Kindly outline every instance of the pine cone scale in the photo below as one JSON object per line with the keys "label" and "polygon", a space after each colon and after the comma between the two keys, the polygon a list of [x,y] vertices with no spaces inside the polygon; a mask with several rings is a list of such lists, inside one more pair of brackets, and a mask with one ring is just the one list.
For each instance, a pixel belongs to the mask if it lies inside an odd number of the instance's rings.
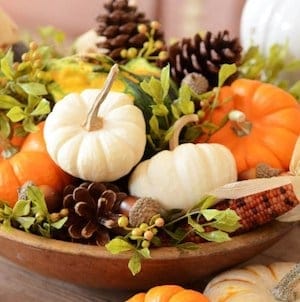
{"label": "pine cone scale", "polygon": [[91,221],[90,221],[82,228],[81,232],[81,236],[86,239],[91,238],[96,231],[97,229],[97,224]]}

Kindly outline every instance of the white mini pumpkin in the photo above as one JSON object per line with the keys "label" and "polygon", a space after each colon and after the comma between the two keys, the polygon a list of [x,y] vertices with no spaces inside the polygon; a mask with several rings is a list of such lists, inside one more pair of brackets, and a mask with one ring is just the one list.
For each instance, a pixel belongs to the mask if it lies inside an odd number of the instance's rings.
{"label": "white mini pumpkin", "polygon": [[243,9],[240,24],[240,36],[242,45],[244,49],[248,49],[249,46],[254,45],[258,45],[263,53],[267,54],[271,46],[276,43],[285,44],[283,43],[288,43],[289,53],[295,58],[300,58],[300,40],[299,36],[300,24],[299,14],[300,4],[299,0],[269,0],[265,1],[257,0],[247,0]]}
{"label": "white mini pumpkin", "polygon": [[[186,143],[175,147],[173,151],[166,150],[159,152],[151,158],[142,162],[135,168],[130,177],[129,182],[129,188],[130,194],[142,197],[151,197],[158,200],[165,209],[188,209],[195,205],[204,195],[215,188],[223,185],[227,183],[236,181],[237,177],[237,172],[235,160],[229,149],[220,144],[198,144]],[[185,122],[196,121],[198,118],[193,115],[191,121],[188,116],[184,116]],[[174,134],[178,135],[179,131],[177,128]]]}
{"label": "white mini pumpkin", "polygon": [[[217,276],[211,280],[205,288],[204,293],[211,301],[216,302],[278,302],[273,294],[282,295],[287,293],[281,292],[286,290],[286,286],[279,287],[274,291],[275,288],[283,278],[286,278],[285,283],[288,283],[287,275],[291,270],[296,268],[295,263],[283,262],[276,262],[270,265],[252,265],[241,268],[229,270]],[[300,302],[300,283],[296,284],[292,284],[293,280],[297,278],[291,274],[291,283],[294,287],[294,293],[297,293],[297,298],[295,298],[294,302]]]}
{"label": "white mini pumpkin", "polygon": [[[56,104],[47,118],[45,123],[44,134],[47,150],[54,161],[65,171],[74,176],[85,180],[94,181],[114,181],[127,174],[140,160],[143,155],[146,143],[146,135],[145,122],[142,111],[134,105],[132,97],[124,93],[112,92],[108,92],[112,82],[112,75],[110,75],[109,88],[103,88],[102,95],[103,102],[99,106],[93,106],[101,90],[97,89],[88,89],[79,94],[75,93],[69,94]],[[93,116],[87,126],[87,116],[92,114]],[[116,73],[116,69],[112,72]]]}

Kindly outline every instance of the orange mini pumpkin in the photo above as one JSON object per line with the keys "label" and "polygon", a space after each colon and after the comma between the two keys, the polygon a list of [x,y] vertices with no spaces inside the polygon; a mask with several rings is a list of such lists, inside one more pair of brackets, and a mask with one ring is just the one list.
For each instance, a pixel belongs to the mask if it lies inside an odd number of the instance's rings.
{"label": "orange mini pumpkin", "polygon": [[160,285],[154,287],[150,289],[145,293],[139,293],[128,299],[126,302],[209,302],[209,299],[199,292],[194,290],[184,288],[180,286],[176,285]]}
{"label": "orange mini pumpkin", "polygon": [[61,191],[66,184],[70,183],[71,177],[60,169],[52,160],[48,154],[43,137],[43,131],[44,123],[40,123],[38,131],[29,134],[19,147],[19,151],[10,157],[6,158],[0,157],[0,200],[7,202],[11,206],[13,206],[17,200],[18,196],[17,189],[28,181],[33,181],[34,184],[38,186],[43,186],[45,185],[50,187],[57,192]]}
{"label": "orange mini pumpkin", "polygon": [[209,142],[222,144],[228,147],[235,157],[239,174],[252,168],[261,163],[266,163],[272,167],[284,170],[288,170],[289,164],[296,141],[300,133],[300,106],[292,95],[285,91],[273,85],[254,80],[242,79],[238,79],[229,86],[225,86],[220,89],[217,107],[213,111],[210,117],[212,122],[217,125],[221,125],[225,118],[228,116],[228,120],[225,125],[209,137]]}

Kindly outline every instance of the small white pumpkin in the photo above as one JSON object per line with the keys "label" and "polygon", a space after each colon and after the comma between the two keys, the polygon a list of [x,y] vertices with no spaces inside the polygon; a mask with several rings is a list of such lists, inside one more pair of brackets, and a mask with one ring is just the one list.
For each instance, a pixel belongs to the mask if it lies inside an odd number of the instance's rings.
{"label": "small white pumpkin", "polygon": [[115,92],[108,92],[117,74],[117,65],[115,65],[108,76],[106,84],[102,90],[96,89],[90,89],[84,90],[81,94],[71,93],[65,97],[54,106],[53,110],[48,116],[45,123],[44,134],[47,150],[52,158],[63,170],[76,177],[90,181],[113,181],[129,173],[132,168],[140,161],[143,155],[146,143],[146,133],[145,122],[142,111],[133,104],[133,98],[126,94]]}
{"label": "small white pumpkin", "polygon": [[244,49],[248,49],[249,46],[254,45],[258,45],[263,53],[267,54],[271,46],[276,43],[283,44],[287,42],[290,54],[295,58],[300,58],[300,40],[299,36],[300,24],[299,14],[300,4],[299,0],[270,0],[266,1],[256,0],[247,0],[243,9],[240,24],[240,36],[242,45]]}
{"label": "small white pumpkin", "polygon": [[131,195],[143,197],[151,197],[158,200],[165,209],[188,209],[195,205],[204,195],[215,188],[237,180],[237,172],[235,160],[229,149],[220,144],[196,144],[188,143],[177,146],[178,142],[178,135],[181,129],[186,123],[199,120],[197,115],[186,115],[174,124],[174,135],[170,143],[172,151],[166,150],[159,152],[151,158],[142,162],[135,168],[130,177],[129,182],[129,190]]}
{"label": "small white pumpkin", "polygon": [[[299,270],[300,266],[289,262],[276,262],[270,265],[251,265],[241,268],[233,269],[222,273],[211,280],[205,288],[204,293],[211,301],[216,302],[270,302],[287,301],[300,302],[300,293]],[[293,292],[296,297],[292,300],[288,300],[289,296]]]}

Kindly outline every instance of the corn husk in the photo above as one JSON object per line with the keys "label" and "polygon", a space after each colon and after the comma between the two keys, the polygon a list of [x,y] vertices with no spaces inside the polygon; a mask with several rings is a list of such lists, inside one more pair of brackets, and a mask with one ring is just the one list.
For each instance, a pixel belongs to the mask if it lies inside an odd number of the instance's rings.
{"label": "corn husk", "polygon": [[290,173],[297,176],[298,175],[299,177],[300,173],[300,137],[299,137],[296,142],[291,159],[290,163],[289,168]]}

